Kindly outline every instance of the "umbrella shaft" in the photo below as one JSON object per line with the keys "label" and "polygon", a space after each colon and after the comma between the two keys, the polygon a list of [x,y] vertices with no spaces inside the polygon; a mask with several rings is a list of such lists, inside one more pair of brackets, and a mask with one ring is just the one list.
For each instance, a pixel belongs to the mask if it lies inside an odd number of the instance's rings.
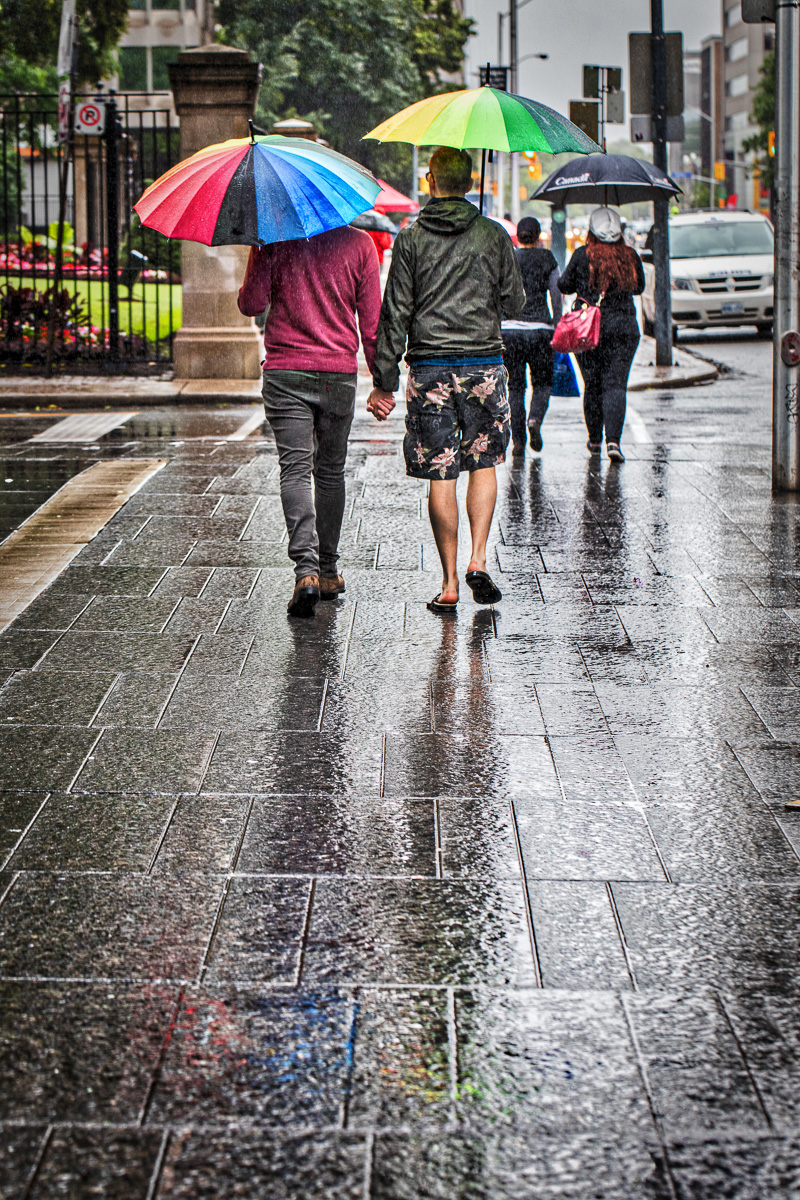
{"label": "umbrella shaft", "polygon": [[480,201],[479,208],[481,215],[483,215],[484,201],[484,189],[487,151],[483,148],[482,153],[481,167],[480,188]]}

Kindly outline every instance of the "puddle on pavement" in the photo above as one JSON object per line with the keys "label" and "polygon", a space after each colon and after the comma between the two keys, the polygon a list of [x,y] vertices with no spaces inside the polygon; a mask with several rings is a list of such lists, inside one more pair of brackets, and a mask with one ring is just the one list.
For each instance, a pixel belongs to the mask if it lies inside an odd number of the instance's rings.
{"label": "puddle on pavement", "polygon": [[90,460],[85,456],[26,458],[0,458],[0,539],[4,539],[68,481],[89,465]]}
{"label": "puddle on pavement", "polygon": [[257,406],[241,406],[234,408],[207,409],[179,408],[141,410],[132,418],[100,439],[102,445],[123,441],[128,442],[135,439],[161,439],[226,438],[237,431],[253,414],[259,411]]}

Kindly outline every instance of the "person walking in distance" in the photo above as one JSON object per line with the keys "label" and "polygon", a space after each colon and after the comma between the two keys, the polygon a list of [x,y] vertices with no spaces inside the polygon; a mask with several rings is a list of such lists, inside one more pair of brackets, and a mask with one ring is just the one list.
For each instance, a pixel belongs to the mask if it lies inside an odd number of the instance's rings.
{"label": "person walking in distance", "polygon": [[345,503],[344,468],[355,403],[359,330],[368,365],[372,370],[380,305],[379,263],[368,233],[345,226],[311,237],[252,249],[238,300],[240,311],[254,317],[268,308],[264,333],[263,393],[266,416],[275,435],[279,459],[281,498],[288,534],[288,553],[295,566],[295,587],[287,609],[290,617],[310,618],[319,600],[333,600],[345,591],[345,582],[338,570],[338,545]]}
{"label": "person walking in distance", "polygon": [[478,604],[495,604],[503,597],[486,569],[486,545],[496,500],[495,466],[504,461],[509,435],[507,373],[502,361],[501,318],[519,316],[526,298],[510,238],[500,225],[484,217],[464,197],[471,184],[472,160],[468,152],[442,146],[431,157],[427,176],[431,198],[414,225],[401,231],[395,240],[378,330],[373,389],[366,405],[378,420],[386,419],[394,406],[393,394],[399,383],[399,361],[404,351],[409,365],[404,453],[407,475],[430,481],[429,515],[443,571],[441,591],[427,604],[433,612],[454,612],[459,598],[457,481],[461,471],[469,472],[466,503],[471,539],[471,555],[465,578]]}
{"label": "person walking in distance", "polygon": [[[561,315],[562,301],[558,286],[559,269],[552,252],[538,245],[541,229],[539,221],[532,217],[523,217],[518,224],[516,236],[520,247],[515,253],[521,272],[526,294],[525,306],[518,320],[504,320],[501,327],[505,348],[503,357],[509,376],[508,382],[512,443],[512,452],[515,456],[524,454],[528,431],[532,450],[542,451],[541,425],[548,407],[552,388],[554,353],[550,344],[554,323]],[[532,394],[526,429],[525,393],[527,371],[530,375]]]}
{"label": "person walking in distance", "polygon": [[613,210],[603,206],[591,214],[586,244],[576,249],[557,284],[561,292],[600,306],[600,333],[597,347],[583,351],[577,357],[584,383],[584,413],[588,436],[587,448],[592,455],[601,453],[604,429],[608,456],[613,463],[625,462],[620,443],[625,418],[627,382],[640,337],[640,333],[632,297],[643,292],[645,283],[641,259],[623,240],[620,216]]}

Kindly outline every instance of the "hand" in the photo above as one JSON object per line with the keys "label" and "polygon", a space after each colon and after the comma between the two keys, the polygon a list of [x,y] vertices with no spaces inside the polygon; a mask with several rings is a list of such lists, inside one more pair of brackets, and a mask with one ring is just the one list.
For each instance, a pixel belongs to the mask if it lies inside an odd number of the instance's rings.
{"label": "hand", "polygon": [[367,400],[366,407],[378,421],[385,421],[395,407],[395,401],[393,393],[384,391],[380,388],[374,387]]}

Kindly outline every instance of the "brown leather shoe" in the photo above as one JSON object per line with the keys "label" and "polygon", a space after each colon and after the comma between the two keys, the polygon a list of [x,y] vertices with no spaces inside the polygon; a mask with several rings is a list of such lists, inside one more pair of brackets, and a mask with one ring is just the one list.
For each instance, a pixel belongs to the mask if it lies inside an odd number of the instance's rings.
{"label": "brown leather shoe", "polygon": [[337,597],[345,592],[345,581],[341,575],[333,576],[320,576],[320,600],[327,601],[335,600]]}
{"label": "brown leather shoe", "polygon": [[297,618],[310,618],[314,616],[314,610],[320,598],[320,583],[318,575],[308,575],[297,580],[292,597],[287,606],[288,615]]}

